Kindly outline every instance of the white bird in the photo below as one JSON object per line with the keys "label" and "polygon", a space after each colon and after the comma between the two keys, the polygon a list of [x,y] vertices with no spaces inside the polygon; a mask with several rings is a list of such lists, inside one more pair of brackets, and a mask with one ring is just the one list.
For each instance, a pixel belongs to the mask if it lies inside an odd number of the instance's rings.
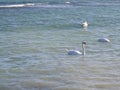
{"label": "white bird", "polygon": [[88,25],[87,21],[86,21],[82,23],[82,27],[85,28],[89,27],[88,26]]}
{"label": "white bird", "polygon": [[69,4],[71,3],[68,1],[64,3]]}
{"label": "white bird", "polygon": [[84,41],[83,40],[82,45],[83,52],[81,52],[77,50],[67,50],[68,55],[81,55],[85,56],[85,50],[86,42]]}
{"label": "white bird", "polygon": [[107,38],[102,38],[98,39],[98,42],[109,42],[111,41]]}

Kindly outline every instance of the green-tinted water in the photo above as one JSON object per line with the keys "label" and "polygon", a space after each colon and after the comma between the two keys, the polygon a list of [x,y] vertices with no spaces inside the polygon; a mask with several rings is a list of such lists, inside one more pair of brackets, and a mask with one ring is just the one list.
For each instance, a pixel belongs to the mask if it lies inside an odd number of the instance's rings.
{"label": "green-tinted water", "polygon": [[[100,1],[96,0],[92,1],[87,1],[72,0],[68,2],[63,0],[59,1],[52,0],[50,1],[20,1],[15,1],[1,1],[0,10],[0,19],[1,17],[0,24],[0,90],[84,90],[82,89],[89,90],[93,89],[96,90],[116,90],[120,89],[120,74],[119,70],[120,66],[120,56],[119,58],[120,52],[120,39],[119,35],[120,31],[120,27],[119,22],[120,22],[119,11],[119,0],[113,1],[112,0],[106,1]],[[87,43],[86,50],[86,57],[80,56],[71,56],[67,55],[66,49],[76,49],[82,51],[81,43],[84,39]],[[111,43],[101,43],[96,40],[102,37],[106,37],[110,39]],[[81,27],[81,23],[87,19],[89,25],[86,31]]]}

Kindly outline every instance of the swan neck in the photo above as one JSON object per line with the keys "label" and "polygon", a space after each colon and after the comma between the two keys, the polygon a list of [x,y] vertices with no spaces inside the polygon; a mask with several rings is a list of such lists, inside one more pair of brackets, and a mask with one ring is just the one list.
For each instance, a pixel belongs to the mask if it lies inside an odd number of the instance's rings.
{"label": "swan neck", "polygon": [[83,48],[83,56],[85,56],[85,48]]}
{"label": "swan neck", "polygon": [[82,53],[84,57],[86,53],[85,52],[85,45],[83,43],[82,46],[83,52]]}

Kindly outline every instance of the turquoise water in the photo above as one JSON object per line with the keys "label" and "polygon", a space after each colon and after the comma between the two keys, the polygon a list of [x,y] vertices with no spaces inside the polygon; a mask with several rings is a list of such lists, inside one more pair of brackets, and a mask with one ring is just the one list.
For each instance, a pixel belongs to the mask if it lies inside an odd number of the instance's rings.
{"label": "turquoise water", "polygon": [[[102,90],[120,90],[120,74],[119,70],[120,66],[120,39],[119,35],[120,31],[120,16],[119,14],[120,10],[119,8],[120,4],[120,0],[91,0],[93,1],[87,0],[57,0],[59,1],[53,0],[42,0],[38,1],[36,0],[32,1],[28,0],[20,0],[22,1],[14,0],[0,0],[0,19],[1,17],[0,24],[0,90]],[[67,55],[66,49],[76,49],[82,51],[81,44],[82,40],[87,42],[86,51],[86,57],[80,56],[71,56]],[[110,39],[111,43],[101,43],[96,40],[102,37]],[[86,31],[81,27],[81,23],[87,20],[89,25]]]}

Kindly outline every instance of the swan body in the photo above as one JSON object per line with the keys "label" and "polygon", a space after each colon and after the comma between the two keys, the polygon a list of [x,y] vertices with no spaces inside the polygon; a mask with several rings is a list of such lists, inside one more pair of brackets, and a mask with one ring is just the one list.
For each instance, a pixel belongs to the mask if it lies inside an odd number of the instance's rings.
{"label": "swan body", "polygon": [[86,42],[84,41],[83,40],[82,45],[83,52],[81,52],[77,50],[66,50],[69,56],[70,55],[81,55],[85,56],[85,48]]}
{"label": "swan body", "polygon": [[87,21],[86,21],[82,23],[82,27],[85,28],[89,27],[88,26],[88,25]]}
{"label": "swan body", "polygon": [[80,51],[76,50],[69,50],[68,53],[68,55],[81,55],[82,53]]}
{"label": "swan body", "polygon": [[102,38],[98,39],[98,42],[110,42],[110,40],[106,38]]}

